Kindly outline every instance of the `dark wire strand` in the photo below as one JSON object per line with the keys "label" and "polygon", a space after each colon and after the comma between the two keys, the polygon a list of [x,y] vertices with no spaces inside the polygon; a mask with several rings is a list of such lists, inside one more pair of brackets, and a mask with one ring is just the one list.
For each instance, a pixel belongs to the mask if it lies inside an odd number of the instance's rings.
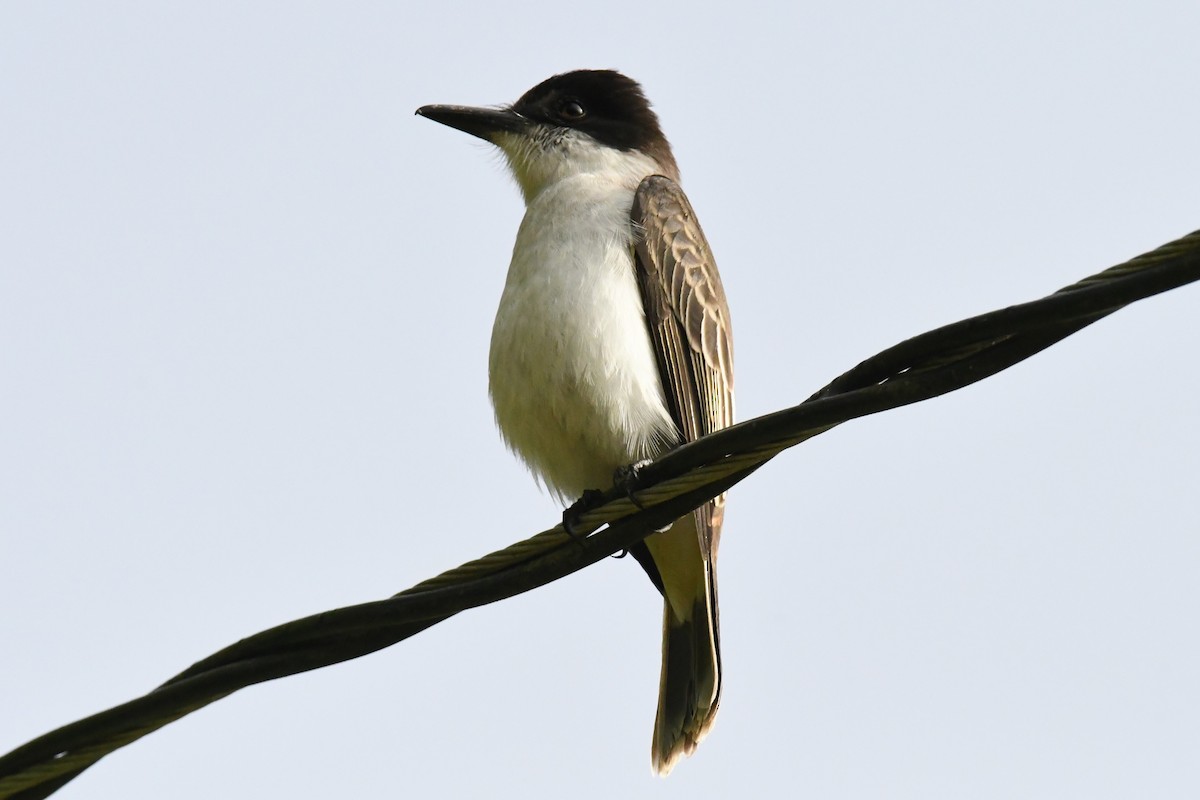
{"label": "dark wire strand", "polygon": [[1196,232],[1041,298],[954,323],[902,342],[857,365],[797,406],[748,421],[679,447],[640,471],[632,488],[611,489],[580,517],[580,530],[591,532],[581,546],[558,526],[423,582],[388,599],[332,610],[281,625],[249,637],[202,660],[146,695],[49,732],[0,757],[0,800],[32,800],[49,796],[102,757],[171,722],[247,686],[357,658],[395,644],[466,609],[514,596],[575,572],[629,546],[748,476],[778,453],[846,421],[939,396],[995,374],[1133,302],[1200,279],[1200,233]]}

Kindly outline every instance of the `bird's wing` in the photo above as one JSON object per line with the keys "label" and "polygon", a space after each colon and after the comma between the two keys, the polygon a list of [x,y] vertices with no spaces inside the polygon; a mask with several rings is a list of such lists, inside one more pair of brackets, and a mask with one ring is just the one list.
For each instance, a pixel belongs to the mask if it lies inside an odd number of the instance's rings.
{"label": "bird's wing", "polygon": [[[677,182],[657,174],[643,179],[636,192],[631,214],[637,236],[635,240],[635,271],[668,408],[686,442],[733,424],[733,374],[731,322],[725,294],[711,251],[690,203]],[[708,517],[701,531],[705,553],[714,552],[721,525],[723,505],[721,497],[697,518]]]}

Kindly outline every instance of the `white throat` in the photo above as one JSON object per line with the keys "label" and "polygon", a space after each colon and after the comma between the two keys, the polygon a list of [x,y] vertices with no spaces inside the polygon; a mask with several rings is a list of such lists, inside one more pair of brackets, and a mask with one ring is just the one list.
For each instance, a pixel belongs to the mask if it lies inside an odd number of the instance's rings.
{"label": "white throat", "polygon": [[636,150],[624,151],[602,145],[586,134],[571,129],[542,127],[534,135],[496,134],[494,141],[504,154],[528,206],[539,193],[547,187],[562,180],[584,174],[589,174],[628,186],[632,191],[645,176],[661,173],[661,168],[653,159]]}

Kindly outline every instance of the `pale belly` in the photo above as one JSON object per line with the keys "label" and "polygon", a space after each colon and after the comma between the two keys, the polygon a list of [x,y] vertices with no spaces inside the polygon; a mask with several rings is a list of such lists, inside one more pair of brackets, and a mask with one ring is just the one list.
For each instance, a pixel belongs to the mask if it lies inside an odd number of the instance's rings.
{"label": "pale belly", "polygon": [[[609,202],[592,202],[574,209],[551,197],[543,210],[531,205],[522,225],[492,336],[489,364],[490,392],[499,428],[506,441],[552,492],[570,502],[586,490],[610,487],[615,469],[652,456],[675,442],[677,434],[664,402],[663,392],[633,272],[628,235],[628,205],[622,195]],[[592,235],[605,230],[621,231],[619,235]]]}

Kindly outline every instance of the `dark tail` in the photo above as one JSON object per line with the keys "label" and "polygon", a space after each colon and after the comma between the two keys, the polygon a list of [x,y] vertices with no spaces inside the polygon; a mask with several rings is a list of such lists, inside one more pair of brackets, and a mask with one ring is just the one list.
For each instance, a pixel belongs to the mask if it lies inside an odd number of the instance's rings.
{"label": "dark tail", "polygon": [[651,752],[653,769],[660,775],[667,775],[679,759],[692,753],[713,724],[720,700],[721,676],[719,633],[715,581],[710,569],[705,569],[708,573],[708,591],[692,605],[690,619],[681,619],[673,612],[669,602],[665,602],[662,665],[659,700]]}

